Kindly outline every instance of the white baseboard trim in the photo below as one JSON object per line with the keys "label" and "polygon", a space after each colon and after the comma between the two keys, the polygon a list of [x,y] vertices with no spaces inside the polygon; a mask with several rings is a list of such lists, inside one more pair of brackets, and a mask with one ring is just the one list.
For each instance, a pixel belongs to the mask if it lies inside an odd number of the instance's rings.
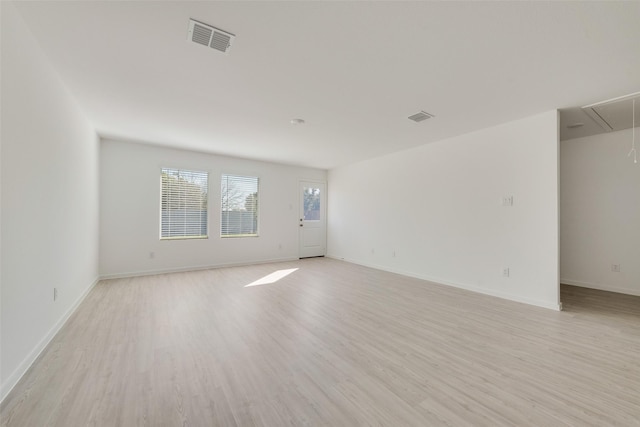
{"label": "white baseboard trim", "polygon": [[38,357],[60,330],[86,297],[99,281],[97,277],[93,282],[76,300],[72,305],[62,316],[30,352],[20,364],[0,387],[0,402],[1,404],[11,391],[16,385]]}
{"label": "white baseboard trim", "polygon": [[278,258],[262,260],[236,262],[232,263],[224,263],[195,266],[183,267],[164,269],[137,271],[132,272],[101,274],[100,280],[116,279],[155,275],[162,274],[186,272],[212,269],[230,267],[246,266],[250,265],[263,264],[294,261],[300,259],[297,257],[286,257],[282,258]]}
{"label": "white baseboard trim", "polygon": [[435,283],[458,288],[490,296],[544,308],[558,311],[562,311],[561,303],[556,304],[544,301],[520,297],[516,295],[507,294],[500,292],[465,284],[453,282],[439,278],[423,275],[413,273],[362,262],[332,255],[327,255],[328,258],[340,260],[367,267],[389,272],[419,279]]}
{"label": "white baseboard trim", "polygon": [[612,292],[630,295],[636,296],[640,296],[640,289],[636,289],[620,288],[607,285],[597,284],[575,280],[561,278],[560,283],[564,284],[593,289]]}

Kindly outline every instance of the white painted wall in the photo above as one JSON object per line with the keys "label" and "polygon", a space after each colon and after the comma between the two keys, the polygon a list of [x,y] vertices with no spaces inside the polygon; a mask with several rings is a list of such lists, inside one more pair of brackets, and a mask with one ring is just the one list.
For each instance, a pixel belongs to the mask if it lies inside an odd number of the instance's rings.
{"label": "white painted wall", "polygon": [[[101,140],[100,274],[104,277],[111,277],[193,269],[229,265],[294,259],[298,257],[298,180],[315,180],[326,181],[326,171],[254,161],[114,140]],[[159,240],[160,171],[162,167],[209,171],[209,238],[194,240]],[[259,238],[220,238],[220,177],[222,172],[259,177]],[[150,252],[154,252],[154,258],[150,258]]]}
{"label": "white painted wall", "polygon": [[[631,147],[632,134],[630,130],[621,131],[560,142],[561,222],[561,279],[563,283],[636,295],[640,295],[640,163],[636,164],[627,156]],[[637,149],[640,149],[640,128],[636,128]],[[621,272],[612,272],[612,264],[621,265]]]}
{"label": "white painted wall", "polygon": [[[1,185],[2,204],[1,233],[2,256],[1,263],[1,397],[5,396],[56,332],[96,280],[98,272],[98,137],[45,57],[12,4],[2,1],[2,38]],[[58,288],[58,301],[53,301],[53,287]]]}
{"label": "white painted wall", "polygon": [[[557,309],[559,301],[558,270],[558,123],[556,110],[546,113],[329,171],[328,255],[332,257],[527,303]],[[501,207],[501,197],[513,195],[514,207]],[[502,277],[502,267],[510,267],[510,278]]]}

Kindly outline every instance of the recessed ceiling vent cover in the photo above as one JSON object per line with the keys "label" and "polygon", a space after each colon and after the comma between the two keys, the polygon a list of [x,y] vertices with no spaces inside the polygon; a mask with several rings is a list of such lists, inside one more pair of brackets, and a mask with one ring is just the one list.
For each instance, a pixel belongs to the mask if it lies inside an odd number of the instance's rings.
{"label": "recessed ceiling vent cover", "polygon": [[187,40],[200,45],[206,46],[223,53],[228,53],[229,51],[235,35],[200,22],[190,19]]}
{"label": "recessed ceiling vent cover", "polygon": [[632,127],[632,105],[634,98],[637,104],[640,100],[640,91],[629,95],[619,97],[582,107],[582,110],[607,132],[628,129]]}
{"label": "recessed ceiling vent cover", "polygon": [[424,111],[421,111],[408,117],[411,120],[416,122],[420,122],[428,119],[433,117],[435,116],[431,114]]}

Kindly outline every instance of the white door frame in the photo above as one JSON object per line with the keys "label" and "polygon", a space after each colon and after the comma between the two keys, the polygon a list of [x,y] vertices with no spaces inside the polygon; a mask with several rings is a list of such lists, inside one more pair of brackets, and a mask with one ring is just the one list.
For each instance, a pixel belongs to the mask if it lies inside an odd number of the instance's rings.
{"label": "white door frame", "polygon": [[[327,185],[326,181],[309,180],[299,179],[298,194],[299,200],[298,207],[299,249],[299,258],[326,256],[327,224]],[[304,204],[303,189],[311,185],[317,185],[320,190],[320,220],[304,220]]]}

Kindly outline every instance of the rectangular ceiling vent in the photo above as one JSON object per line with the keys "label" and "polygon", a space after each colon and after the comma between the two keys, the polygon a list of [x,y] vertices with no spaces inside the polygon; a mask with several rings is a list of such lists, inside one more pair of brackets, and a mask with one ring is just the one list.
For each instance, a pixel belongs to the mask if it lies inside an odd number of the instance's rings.
{"label": "rectangular ceiling vent", "polygon": [[635,98],[637,106],[640,101],[640,92],[630,94],[582,107],[582,110],[588,115],[605,131],[615,131],[627,129],[632,127],[632,103]]}
{"label": "rectangular ceiling vent", "polygon": [[428,119],[433,117],[435,116],[431,114],[424,111],[421,111],[408,117],[411,120],[416,122],[420,122]]}
{"label": "rectangular ceiling vent", "polygon": [[223,53],[228,53],[229,51],[235,35],[200,22],[190,19],[187,40],[194,43],[209,47]]}

